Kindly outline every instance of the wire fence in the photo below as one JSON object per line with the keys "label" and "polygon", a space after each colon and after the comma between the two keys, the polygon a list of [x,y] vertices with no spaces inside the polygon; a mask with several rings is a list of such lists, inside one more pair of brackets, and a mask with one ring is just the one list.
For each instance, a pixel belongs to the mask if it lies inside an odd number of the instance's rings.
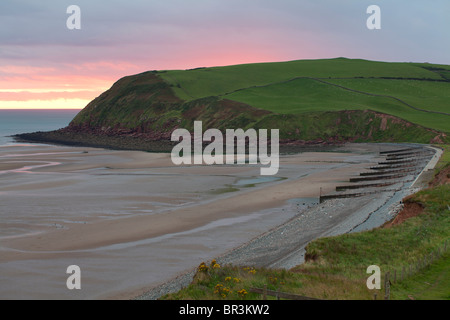
{"label": "wire fence", "polygon": [[[391,286],[395,286],[395,284],[399,283],[411,276],[417,274],[425,268],[429,266],[434,262],[442,257],[442,256],[447,250],[449,246],[448,244],[448,240],[446,240],[443,245],[440,246],[428,254],[425,255],[421,258],[412,263],[403,266],[399,268],[393,268],[388,271],[384,274],[384,300],[390,300],[390,296]],[[378,299],[376,292],[374,295],[374,300]]]}

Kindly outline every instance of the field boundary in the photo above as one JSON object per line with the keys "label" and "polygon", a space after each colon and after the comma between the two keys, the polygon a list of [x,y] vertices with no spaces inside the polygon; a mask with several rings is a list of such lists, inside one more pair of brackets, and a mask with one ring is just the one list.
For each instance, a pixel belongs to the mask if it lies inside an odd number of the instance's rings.
{"label": "field boundary", "polygon": [[[401,103],[414,110],[428,113],[439,114],[450,116],[450,113],[422,109],[414,106],[396,97],[388,95],[383,95],[371,93],[349,88],[344,86],[332,83],[325,81],[325,79],[333,80],[334,79],[343,79],[341,78],[322,78],[306,77],[300,76],[302,77],[295,77],[287,80],[261,85],[252,86],[244,88],[240,88],[223,94],[217,95],[219,97],[223,97],[231,94],[249,89],[257,88],[261,88],[268,87],[274,85],[288,83],[297,80],[303,79],[307,79],[317,81],[329,85],[337,87],[341,89],[357,93],[376,97],[380,97],[392,99],[396,100]],[[409,80],[428,81],[432,81],[449,82],[446,80],[435,80],[419,79],[397,78],[385,78],[381,77],[369,78],[350,77],[344,79],[356,79],[360,80],[369,79],[394,80],[394,79],[401,80]],[[183,89],[188,95],[192,97],[192,95],[188,94],[184,87]]]}
{"label": "field boundary", "polygon": [[[398,268],[392,268],[384,274],[384,300],[390,300],[390,290],[392,286],[398,282],[402,282],[413,275],[418,273],[425,268],[433,264],[437,260],[441,258],[448,250],[448,240],[446,240],[443,245],[439,246],[434,250],[428,254],[425,255],[420,259],[412,263],[405,265],[401,267],[399,272],[397,273]],[[374,295],[374,301],[377,297],[376,293]]]}
{"label": "field boundary", "polygon": [[278,290],[276,291],[267,289],[267,285],[263,285],[265,286],[262,288],[250,288],[249,291],[250,292],[263,295],[262,296],[262,300],[267,300],[267,296],[272,296],[277,298],[278,301],[281,298],[291,300],[322,300],[316,298],[308,297],[295,294],[288,293],[282,292]]}

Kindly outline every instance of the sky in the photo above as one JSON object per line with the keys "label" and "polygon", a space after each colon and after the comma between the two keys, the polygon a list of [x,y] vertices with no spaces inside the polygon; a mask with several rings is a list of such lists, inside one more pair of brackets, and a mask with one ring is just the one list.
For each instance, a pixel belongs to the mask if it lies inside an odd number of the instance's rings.
{"label": "sky", "polygon": [[[12,0],[0,0],[0,109],[65,108],[81,109],[121,77],[150,70],[181,69],[248,63],[343,57],[382,61],[409,62],[425,62],[450,65],[450,0],[444,0],[269,0]],[[366,9],[371,5],[379,5],[381,29],[369,29],[365,23],[371,15]],[[72,10],[67,14],[67,7],[77,5],[80,10],[80,29],[68,29],[67,21],[73,22]]]}

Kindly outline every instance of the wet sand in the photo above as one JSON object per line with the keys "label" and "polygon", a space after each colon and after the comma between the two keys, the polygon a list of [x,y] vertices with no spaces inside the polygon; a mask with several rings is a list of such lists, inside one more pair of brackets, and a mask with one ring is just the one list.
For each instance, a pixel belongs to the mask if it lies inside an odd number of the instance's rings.
{"label": "wet sand", "polygon": [[[0,149],[0,299],[124,299],[131,298],[196,266],[201,262],[220,255],[297,216],[318,198],[320,187],[324,194],[333,191],[335,187],[382,159],[378,156],[379,146],[361,144],[348,147],[351,152],[311,152],[281,156],[279,173],[271,179],[261,179],[259,166],[240,165],[176,167],[172,164],[169,154],[48,146],[29,146]],[[66,268],[73,264],[79,265],[82,272],[82,290],[68,290],[66,286]],[[303,199],[295,203],[291,199]]]}

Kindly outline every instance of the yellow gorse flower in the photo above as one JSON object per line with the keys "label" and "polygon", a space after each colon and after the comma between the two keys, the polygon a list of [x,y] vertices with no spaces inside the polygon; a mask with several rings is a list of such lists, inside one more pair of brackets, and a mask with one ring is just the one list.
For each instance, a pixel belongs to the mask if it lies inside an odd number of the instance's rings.
{"label": "yellow gorse flower", "polygon": [[202,272],[206,272],[208,270],[208,266],[204,263],[206,262],[202,262],[197,269],[198,271]]}
{"label": "yellow gorse flower", "polygon": [[243,298],[244,297],[245,297],[246,294],[247,296],[248,292],[244,289],[242,289],[236,292]]}

